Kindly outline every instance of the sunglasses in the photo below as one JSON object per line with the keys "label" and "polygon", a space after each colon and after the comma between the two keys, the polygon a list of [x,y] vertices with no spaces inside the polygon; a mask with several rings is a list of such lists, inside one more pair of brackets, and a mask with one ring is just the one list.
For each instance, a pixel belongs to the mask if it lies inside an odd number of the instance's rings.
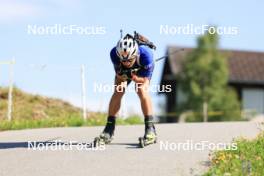
{"label": "sunglasses", "polygon": [[121,61],[123,63],[130,63],[134,61],[134,59],[130,59]]}
{"label": "sunglasses", "polygon": [[136,59],[138,59],[136,58],[139,57],[134,55],[130,57],[130,59],[120,61],[123,63],[130,63],[134,61]]}

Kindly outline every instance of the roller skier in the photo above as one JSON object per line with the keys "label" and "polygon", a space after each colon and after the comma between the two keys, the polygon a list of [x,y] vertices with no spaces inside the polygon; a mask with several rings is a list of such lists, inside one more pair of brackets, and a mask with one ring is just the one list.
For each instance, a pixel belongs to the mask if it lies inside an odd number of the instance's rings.
{"label": "roller skier", "polygon": [[114,67],[115,73],[115,89],[110,101],[109,106],[107,122],[105,127],[103,131],[100,136],[95,138],[94,143],[95,146],[102,144],[107,144],[112,141],[115,129],[116,118],[121,104],[121,100],[125,92],[125,87],[131,83],[131,82],[135,82],[136,92],[140,100],[142,112],[143,112],[144,116],[145,127],[144,136],[139,138],[139,145],[143,147],[150,144],[156,143],[157,136],[153,120],[153,114],[152,103],[151,98],[149,94],[148,89],[154,68],[154,62],[152,49],[156,49],[155,45],[147,39],[141,35],[135,32],[134,36],[127,34],[123,37],[121,32],[121,39],[117,43],[117,44],[110,52],[110,57]]}

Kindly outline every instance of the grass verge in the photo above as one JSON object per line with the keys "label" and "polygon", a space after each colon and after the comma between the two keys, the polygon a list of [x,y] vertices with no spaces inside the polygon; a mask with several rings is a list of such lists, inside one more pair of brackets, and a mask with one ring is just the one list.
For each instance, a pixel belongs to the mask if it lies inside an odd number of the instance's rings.
{"label": "grass verge", "polygon": [[240,176],[244,175],[253,176],[264,176],[264,132],[262,132],[257,138],[250,140],[242,138],[236,140],[237,146],[237,150],[232,150],[218,151],[212,154],[211,163],[210,169],[203,175],[206,176]]}
{"label": "grass verge", "polygon": [[[106,121],[106,115],[102,114],[98,114],[95,116],[88,117],[86,121],[82,118],[78,116],[76,117],[72,116],[67,118],[53,118],[33,119],[17,119],[9,121],[5,120],[1,120],[0,123],[0,131],[9,130],[31,129],[36,128],[60,127],[70,127],[91,126],[101,126],[105,125]],[[133,117],[129,117],[126,119],[118,119],[117,121],[117,125],[127,125],[142,124],[143,122],[140,117],[136,116],[131,116]]]}

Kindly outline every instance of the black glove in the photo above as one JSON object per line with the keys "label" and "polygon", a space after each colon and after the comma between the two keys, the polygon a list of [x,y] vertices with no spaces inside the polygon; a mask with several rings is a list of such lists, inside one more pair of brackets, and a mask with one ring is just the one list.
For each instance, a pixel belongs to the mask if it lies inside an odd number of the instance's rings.
{"label": "black glove", "polygon": [[132,74],[137,74],[135,73],[139,70],[137,69],[121,69],[119,73],[119,75],[122,75],[120,76],[124,75],[128,78],[126,79],[131,79],[132,78]]}

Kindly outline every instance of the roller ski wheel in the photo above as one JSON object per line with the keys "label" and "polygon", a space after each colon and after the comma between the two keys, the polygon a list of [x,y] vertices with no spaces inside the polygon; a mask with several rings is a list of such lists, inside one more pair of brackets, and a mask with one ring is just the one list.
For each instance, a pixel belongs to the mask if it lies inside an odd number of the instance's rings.
{"label": "roller ski wheel", "polygon": [[139,146],[142,148],[146,147],[145,146],[157,143],[157,138],[155,135],[153,138],[149,138],[141,137],[139,139]]}
{"label": "roller ski wheel", "polygon": [[113,139],[109,134],[105,133],[102,134],[98,137],[95,138],[93,144],[94,147],[99,147],[97,146],[105,145],[111,143],[111,142]]}

